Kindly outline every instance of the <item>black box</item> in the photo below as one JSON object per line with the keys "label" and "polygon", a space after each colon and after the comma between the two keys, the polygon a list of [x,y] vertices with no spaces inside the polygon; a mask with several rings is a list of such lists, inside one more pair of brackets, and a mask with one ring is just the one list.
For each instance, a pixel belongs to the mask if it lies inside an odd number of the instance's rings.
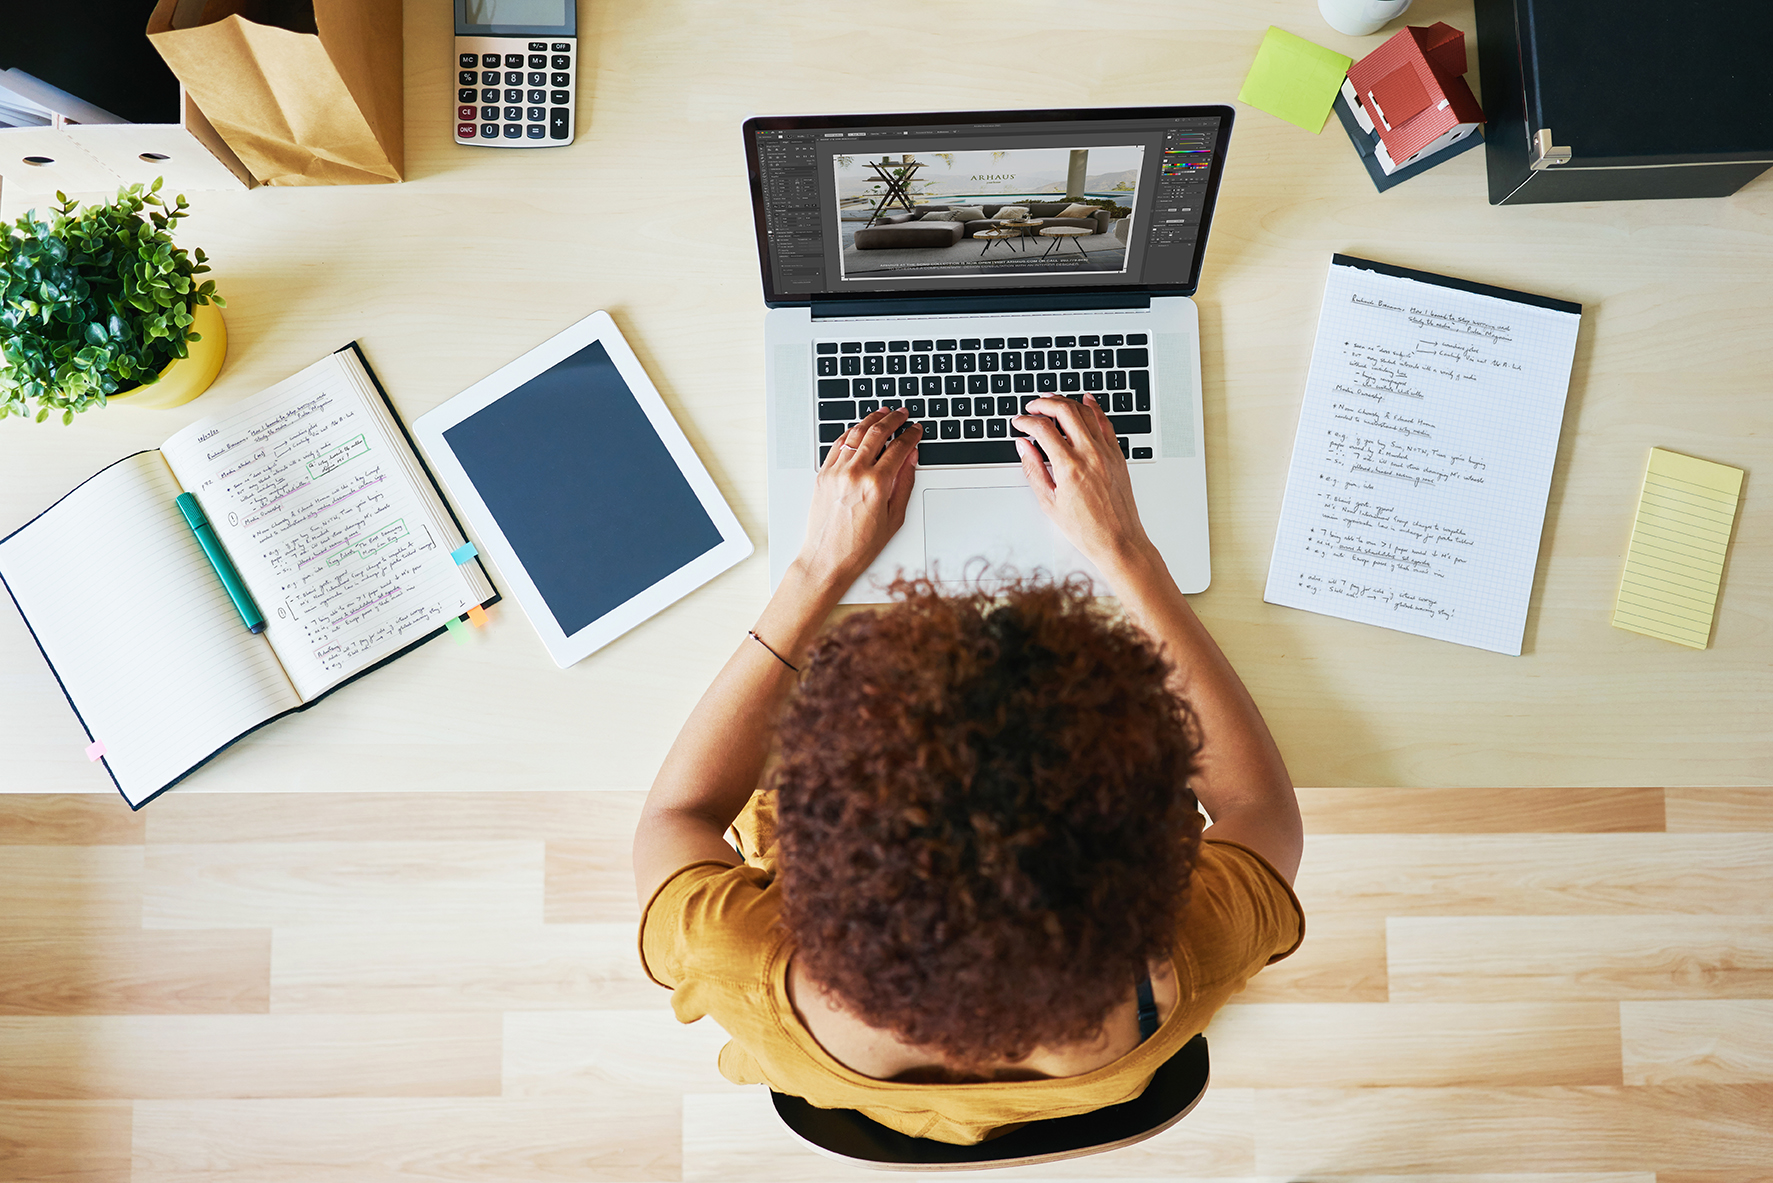
{"label": "black box", "polygon": [[1773,164],[1773,8],[1766,0],[1722,0],[1707,4],[1653,0],[1476,0],[1477,40],[1490,204],[1507,204],[1729,196]]}

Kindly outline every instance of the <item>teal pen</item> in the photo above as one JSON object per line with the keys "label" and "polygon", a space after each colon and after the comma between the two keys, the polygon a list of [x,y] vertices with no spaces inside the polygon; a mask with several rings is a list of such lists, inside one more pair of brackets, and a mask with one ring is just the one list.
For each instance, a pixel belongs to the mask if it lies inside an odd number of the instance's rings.
{"label": "teal pen", "polygon": [[254,634],[262,633],[266,626],[264,618],[238,574],[207,520],[194,495],[184,492],[176,498],[176,503],[222,582],[249,631]]}

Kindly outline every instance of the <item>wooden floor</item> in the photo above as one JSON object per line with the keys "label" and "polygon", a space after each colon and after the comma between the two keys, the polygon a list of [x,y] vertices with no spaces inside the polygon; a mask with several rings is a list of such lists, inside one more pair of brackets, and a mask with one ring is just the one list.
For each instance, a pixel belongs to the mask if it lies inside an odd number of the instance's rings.
{"label": "wooden floor", "polygon": [[[231,795],[174,792],[136,815],[108,796],[0,796],[0,1179],[73,1181],[812,1180],[853,1175],[797,1148],[777,1125],[763,1091],[726,1084],[712,1066],[723,1035],[708,1022],[682,1028],[637,965],[627,852],[639,793]],[[1079,1179],[1165,1178],[1616,1183],[1768,1183],[1773,1159],[1773,789],[1303,790],[1309,845],[1298,887],[1310,917],[1302,952],[1259,977],[1209,1028],[1214,1081],[1200,1109],[1166,1135],[1123,1152],[1023,1173]]]}

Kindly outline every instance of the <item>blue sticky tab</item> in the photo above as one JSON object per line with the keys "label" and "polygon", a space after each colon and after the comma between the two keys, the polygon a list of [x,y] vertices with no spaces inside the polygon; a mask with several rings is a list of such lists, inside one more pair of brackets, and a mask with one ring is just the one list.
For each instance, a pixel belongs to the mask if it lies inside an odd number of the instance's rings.
{"label": "blue sticky tab", "polygon": [[470,541],[453,551],[451,556],[456,565],[462,565],[478,556],[478,551],[474,544]]}

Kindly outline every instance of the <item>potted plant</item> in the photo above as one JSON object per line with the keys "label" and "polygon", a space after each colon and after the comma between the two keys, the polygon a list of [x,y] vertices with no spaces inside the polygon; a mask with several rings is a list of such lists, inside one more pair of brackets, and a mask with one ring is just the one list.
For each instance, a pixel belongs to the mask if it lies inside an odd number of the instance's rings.
{"label": "potted plant", "polygon": [[174,406],[196,397],[212,382],[226,353],[226,336],[213,281],[196,279],[210,269],[201,248],[193,256],[173,243],[172,231],[189,204],[181,194],[171,206],[160,197],[161,179],[147,189],[138,184],[121,189],[113,202],[82,207],[59,192],[50,222],[28,210],[12,227],[0,227],[0,418],[34,413],[39,423],[58,410],[65,425],[75,414],[122,396],[143,406]]}

